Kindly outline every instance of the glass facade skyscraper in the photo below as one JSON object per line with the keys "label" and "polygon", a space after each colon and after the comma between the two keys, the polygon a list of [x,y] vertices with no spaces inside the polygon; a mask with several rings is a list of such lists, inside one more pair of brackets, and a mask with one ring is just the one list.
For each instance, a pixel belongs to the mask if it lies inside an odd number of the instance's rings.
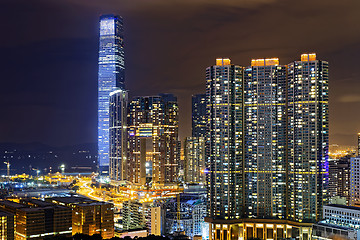
{"label": "glass facade skyscraper", "polygon": [[127,161],[126,163],[127,155],[127,116],[128,98],[128,94],[126,90],[119,89],[110,93],[110,110],[109,108],[110,118],[109,132],[110,138],[110,144],[109,159],[110,157],[109,175],[110,179],[119,181],[127,179]]}
{"label": "glass facade skyscraper", "polygon": [[103,15],[100,19],[99,53],[98,86],[98,163],[100,174],[108,175],[109,161],[109,96],[111,92],[119,88],[124,90],[125,73],[124,54],[123,22],[121,17],[113,15]]}

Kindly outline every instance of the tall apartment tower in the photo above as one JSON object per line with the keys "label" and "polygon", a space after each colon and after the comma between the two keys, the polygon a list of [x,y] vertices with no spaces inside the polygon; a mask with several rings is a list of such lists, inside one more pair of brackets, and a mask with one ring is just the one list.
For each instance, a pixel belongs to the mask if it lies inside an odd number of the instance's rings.
{"label": "tall apartment tower", "polygon": [[357,146],[357,154],[359,157],[360,153],[360,133],[358,133],[358,137],[357,141],[358,139]]}
{"label": "tall apartment tower", "polygon": [[186,182],[190,183],[205,184],[205,138],[207,131],[206,101],[206,94],[198,94],[192,96],[192,136],[185,139],[184,148],[184,177]]}
{"label": "tall apartment tower", "polygon": [[346,203],[349,204],[350,202],[350,162],[351,155],[346,156],[339,159],[329,159],[329,181],[328,190],[329,198],[341,197],[346,199]]}
{"label": "tall apartment tower", "polygon": [[328,202],[328,194],[327,190],[328,182],[328,158],[329,140],[328,95],[329,91],[328,86],[328,64],[326,61],[316,60],[316,54],[302,54],[301,60],[288,64],[288,78],[287,85],[288,99],[287,103],[288,131],[288,156],[287,173],[288,187],[288,215],[290,219],[298,221],[319,221],[322,217],[322,206]]}
{"label": "tall apartment tower", "polygon": [[245,90],[244,98],[245,116],[245,159],[246,164],[245,169],[245,182],[246,186],[245,195],[245,202],[247,211],[246,215],[250,217],[267,218],[286,218],[286,109],[286,66],[279,64],[279,59],[274,58],[272,59],[260,59],[252,60],[250,67],[245,68],[244,72]]}
{"label": "tall apartment tower", "polygon": [[125,73],[124,56],[123,22],[121,16],[109,15],[104,15],[100,17],[99,57],[98,82],[98,162],[99,172],[104,175],[108,175],[109,167],[109,148],[110,144],[109,139],[109,97],[110,93],[119,88],[124,90]]}
{"label": "tall apartment tower", "polygon": [[206,126],[207,122],[206,113],[206,94],[198,94],[192,96],[192,137],[204,137],[206,134]]}
{"label": "tall apartment tower", "polygon": [[205,183],[205,141],[204,137],[187,137],[185,140],[184,152],[185,172],[184,171],[185,182],[201,184]]}
{"label": "tall apartment tower", "polygon": [[207,140],[207,163],[208,216],[205,220],[210,223],[210,239],[248,239],[252,238],[269,239],[293,238],[308,240],[311,236],[312,223],[321,220],[323,207],[328,201],[328,177],[329,173],[328,156],[329,132],[328,109],[328,62],[317,60],[315,54],[303,54],[300,61],[296,61],[287,65],[280,65],[277,58],[252,60],[251,65],[243,69],[239,66],[230,65],[230,61],[225,59],[217,60],[217,66],[207,68],[206,76],[207,86],[207,115],[209,120]]}
{"label": "tall apartment tower", "polygon": [[110,115],[109,131],[110,139],[110,147],[109,156],[110,160],[109,169],[109,176],[111,180],[121,181],[127,179],[127,161],[126,163],[127,155],[127,117],[128,95],[127,90],[118,89],[110,93],[110,107],[109,111]]}
{"label": "tall apartment tower", "polygon": [[360,206],[360,158],[359,156],[357,157],[351,157],[350,164],[350,205],[355,206]]}
{"label": "tall apartment tower", "polygon": [[180,151],[178,142],[178,107],[177,98],[171,94],[159,94],[158,96],[138,97],[134,98],[129,105],[128,122],[129,134],[128,139],[129,143],[128,160],[128,180],[134,183],[143,185],[147,183],[162,184],[176,183],[178,179],[178,167],[180,159]]}
{"label": "tall apartment tower", "polygon": [[216,220],[232,220],[241,218],[243,210],[243,141],[243,67],[231,64],[230,59],[216,59],[216,65],[206,68],[206,87],[207,109],[208,124],[207,147],[207,178],[208,217],[207,221],[211,223],[210,228],[216,224],[212,223]]}

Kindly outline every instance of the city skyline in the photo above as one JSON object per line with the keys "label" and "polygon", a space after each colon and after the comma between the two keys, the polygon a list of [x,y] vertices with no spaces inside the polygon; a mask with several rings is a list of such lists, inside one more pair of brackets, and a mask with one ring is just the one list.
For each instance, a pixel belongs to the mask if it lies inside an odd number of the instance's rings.
{"label": "city skyline", "polygon": [[[360,70],[357,66],[360,49],[360,32],[354,31],[355,23],[360,22],[360,2],[327,0],[292,2],[281,0],[184,0],[180,1],[112,0],[97,1],[89,0],[36,0],[31,4],[24,0],[7,1],[0,5],[7,21],[3,30],[7,35],[0,39],[0,50],[4,50],[0,65],[3,69],[3,86],[0,93],[0,104],[4,107],[0,121],[0,156],[3,160],[0,177],[1,238],[12,240],[70,237],[82,234],[101,239],[114,239],[123,236],[176,239],[209,240],[300,239],[360,239],[360,114],[357,110],[360,106]],[[16,6],[19,11],[15,18],[10,9]]]}
{"label": "city skyline", "polygon": [[[204,75],[202,69],[211,64],[215,57],[230,57],[234,64],[246,64],[251,58],[266,57],[279,57],[281,64],[289,62],[292,57],[304,52],[315,52],[334,66],[330,72],[332,83],[330,119],[330,143],[356,145],[356,134],[360,129],[357,113],[350,110],[359,107],[357,91],[359,73],[356,67],[359,34],[342,27],[355,22],[358,17],[356,13],[360,3],[351,4],[328,1],[325,10],[319,2],[308,6],[306,1],[291,6],[281,1],[248,3],[227,1],[222,7],[213,2],[201,10],[199,2],[193,3],[185,1],[176,7],[157,0],[157,9],[144,3],[136,12],[132,3],[115,4],[109,1],[107,5],[90,5],[81,1],[76,6],[69,2],[55,3],[54,1],[32,3],[39,7],[35,12],[44,19],[51,19],[51,26],[33,15],[27,9],[29,3],[18,1],[23,4],[17,7],[22,12],[25,26],[0,42],[6,56],[2,61],[4,69],[4,76],[13,81],[5,81],[2,103],[10,102],[4,108],[4,117],[1,121],[1,142],[26,142],[37,141],[55,145],[64,145],[87,142],[96,142],[96,115],[95,108],[97,65],[97,25],[100,14],[112,13],[121,15],[126,21],[125,33],[129,41],[126,47],[130,68],[127,73],[130,98],[137,95],[152,95],[162,92],[174,93],[179,98],[180,134],[181,139],[191,135],[191,95],[204,92]],[[290,33],[288,37],[281,33],[281,39],[273,34],[273,39],[261,40],[269,31],[257,32],[262,29],[261,20],[271,19],[279,24],[279,29],[287,29]],[[14,3],[4,2],[5,29],[14,29],[19,20],[7,15],[15,9]],[[248,33],[232,33],[226,26],[244,26],[245,22],[252,30]],[[185,41],[193,39],[191,43],[182,45],[180,49],[175,51],[169,42]],[[330,20],[336,9],[346,13],[346,18]],[[207,44],[201,45],[204,39],[213,39],[208,43],[227,42],[209,49]],[[281,19],[286,17],[294,25],[294,29],[288,29]],[[185,8],[192,10],[182,19],[173,14],[184,12]],[[76,16],[63,6],[71,6],[79,10]],[[186,23],[195,23],[182,28],[178,25],[180,20]],[[17,72],[15,66],[21,66],[26,74]],[[166,31],[171,25],[178,31]],[[342,29],[340,35],[331,29]],[[192,71],[177,71],[177,68],[188,69]],[[151,31],[153,39],[145,38]],[[186,57],[193,51],[195,58]],[[165,16],[169,23],[162,23]],[[85,10],[80,10],[81,6],[88,6]],[[285,13],[294,12],[294,16],[290,16]],[[152,83],[145,88],[146,82]],[[52,13],[59,10],[59,14]],[[202,31],[205,35],[198,35]],[[242,36],[247,36],[244,41]],[[50,74],[56,72],[62,74]]]}

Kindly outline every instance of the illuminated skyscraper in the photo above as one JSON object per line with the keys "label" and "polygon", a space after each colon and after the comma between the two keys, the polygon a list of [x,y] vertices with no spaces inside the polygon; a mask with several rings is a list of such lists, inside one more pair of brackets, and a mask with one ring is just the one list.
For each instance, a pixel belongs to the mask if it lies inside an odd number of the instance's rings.
{"label": "illuminated skyscraper", "polygon": [[206,94],[198,94],[192,96],[192,137],[205,137],[206,133],[206,126],[207,122],[206,113]]}
{"label": "illuminated skyscraper", "polygon": [[287,85],[288,99],[287,103],[288,127],[288,165],[287,163],[288,197],[289,197],[287,206],[289,219],[300,221],[319,221],[322,217],[322,206],[328,202],[328,194],[327,190],[328,182],[328,157],[329,139],[328,100],[328,64],[326,61],[316,60],[316,54],[302,54],[301,60],[288,64],[288,78]]}
{"label": "illuminated skyscraper", "polygon": [[207,184],[208,204],[207,208],[208,214],[208,221],[214,226],[213,220],[232,220],[241,218],[243,210],[243,110],[243,70],[241,66],[233,65],[230,63],[230,59],[216,59],[216,65],[206,68],[206,92],[208,125],[207,146]]}
{"label": "illuminated skyscraper", "polygon": [[138,97],[134,98],[130,103],[128,116],[129,122],[128,128],[129,133],[128,168],[128,180],[134,183],[143,185],[148,182],[155,184],[162,184],[175,183],[178,179],[178,166],[180,158],[180,152],[178,146],[178,109],[177,98],[171,94],[159,94],[158,96]]}
{"label": "illuminated skyscraper", "polygon": [[127,122],[128,95],[127,91],[120,89],[110,92],[110,123],[109,127],[110,141],[110,160],[109,173],[110,179],[115,180],[126,180],[127,173],[126,170],[127,162],[126,164],[127,144],[127,128],[126,130]]}
{"label": "illuminated skyscraper", "polygon": [[123,22],[121,17],[112,15],[105,15],[100,17],[99,57],[98,84],[98,164],[100,173],[107,175],[109,166],[109,145],[110,147],[109,138],[109,94],[118,88],[124,89],[124,82],[125,78],[124,73],[125,69],[124,60]]}
{"label": "illuminated skyscraper", "polygon": [[247,215],[253,217],[266,218],[286,218],[286,200],[285,196],[286,190],[286,66],[279,64],[279,59],[275,58],[273,59],[262,59],[252,60],[251,65],[244,70],[245,88],[245,92],[244,96],[245,102],[245,159],[246,164],[245,169],[246,188],[245,192],[245,196]]}

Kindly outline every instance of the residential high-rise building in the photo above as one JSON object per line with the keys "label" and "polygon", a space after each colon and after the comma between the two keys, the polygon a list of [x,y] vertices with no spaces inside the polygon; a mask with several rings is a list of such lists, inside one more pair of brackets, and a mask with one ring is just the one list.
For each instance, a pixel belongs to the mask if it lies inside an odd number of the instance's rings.
{"label": "residential high-rise building", "polygon": [[337,195],[338,176],[337,175],[338,169],[337,165],[338,163],[338,159],[335,159],[329,158],[329,183],[328,187],[329,197],[332,198],[336,197]]}
{"label": "residential high-rise building", "polygon": [[339,159],[333,159],[329,160],[329,185],[328,187],[329,197],[332,198],[336,197],[345,198],[348,205],[350,202],[350,161],[351,155],[346,156]]}
{"label": "residential high-rise building", "polygon": [[357,155],[360,155],[360,133],[358,133],[358,140],[357,138],[358,142],[357,145],[358,143],[357,150]]}
{"label": "residential high-rise building", "polygon": [[110,179],[119,181],[126,180],[127,166],[126,160],[127,156],[127,116],[128,98],[128,94],[126,90],[118,89],[110,93],[110,105],[109,109],[110,117],[109,129],[110,139],[110,160],[109,173]]}
{"label": "residential high-rise building", "polygon": [[134,183],[143,185],[152,182],[152,184],[163,184],[176,183],[178,180],[178,167],[180,159],[180,153],[178,137],[178,109],[177,98],[171,94],[160,94],[157,96],[137,97],[132,100],[129,105],[128,122],[129,143],[128,160],[128,180]]}
{"label": "residential high-rise building", "polygon": [[298,221],[319,221],[322,217],[322,206],[328,202],[328,194],[327,190],[328,182],[328,158],[329,140],[328,95],[329,91],[328,86],[328,64],[326,61],[316,60],[316,54],[302,54],[301,60],[288,64],[288,73],[287,90],[288,96],[287,107],[288,129],[287,144],[288,150],[287,169],[288,201],[287,205],[289,218]]}
{"label": "residential high-rise building", "polygon": [[208,177],[207,181],[208,199],[208,207],[207,205],[208,217],[210,222],[217,219],[226,220],[241,219],[243,211],[243,190],[244,185],[243,180],[243,165],[244,165],[243,152],[243,70],[241,66],[231,64],[230,59],[216,59],[216,65],[206,68],[206,93],[208,125],[207,143],[207,165]]}
{"label": "residential high-rise building", "polygon": [[206,94],[198,94],[192,96],[192,137],[205,137],[206,135],[207,124],[206,111]]}
{"label": "residential high-rise building", "polygon": [[125,74],[124,53],[123,22],[122,18],[120,16],[110,15],[103,15],[100,19],[99,55],[98,86],[98,164],[100,173],[103,174],[108,175],[109,167],[109,145],[110,147],[109,138],[109,94],[118,88],[125,90],[124,89]]}
{"label": "residential high-rise building", "polygon": [[260,59],[252,60],[250,67],[245,68],[244,73],[244,88],[245,92],[244,96],[245,128],[245,182],[246,186],[245,195],[245,203],[247,211],[246,215],[251,217],[266,218],[278,218],[282,219],[286,218],[286,109],[286,66],[279,64],[279,59],[274,58],[272,59]]}
{"label": "residential high-rise building", "polygon": [[[328,200],[328,177],[329,173],[328,156],[329,133],[328,110],[328,62],[317,60],[315,54],[303,54],[300,61],[296,61],[287,65],[280,65],[278,58],[252,60],[251,66],[242,69],[239,65],[234,71],[230,69],[230,60],[219,59],[216,66],[207,68],[207,115],[208,119],[207,154],[208,215],[206,219],[210,224],[210,239],[218,239],[259,238],[264,239],[289,238],[309,239],[311,235],[311,225],[322,218],[322,209]],[[239,80],[235,88],[231,88],[232,79]],[[236,102],[228,101],[235,98]]]}
{"label": "residential high-rise building", "polygon": [[188,137],[185,139],[184,154],[184,165],[185,173],[184,171],[185,182],[190,183],[205,183],[205,141],[204,137]]}
{"label": "residential high-rise building", "polygon": [[360,156],[356,157],[351,157],[350,162],[350,204],[353,205],[360,205]]}
{"label": "residential high-rise building", "polygon": [[122,221],[123,229],[121,230],[128,230],[141,229],[145,227],[145,211],[144,204],[139,202],[138,200],[129,200],[123,202],[122,215]]}

